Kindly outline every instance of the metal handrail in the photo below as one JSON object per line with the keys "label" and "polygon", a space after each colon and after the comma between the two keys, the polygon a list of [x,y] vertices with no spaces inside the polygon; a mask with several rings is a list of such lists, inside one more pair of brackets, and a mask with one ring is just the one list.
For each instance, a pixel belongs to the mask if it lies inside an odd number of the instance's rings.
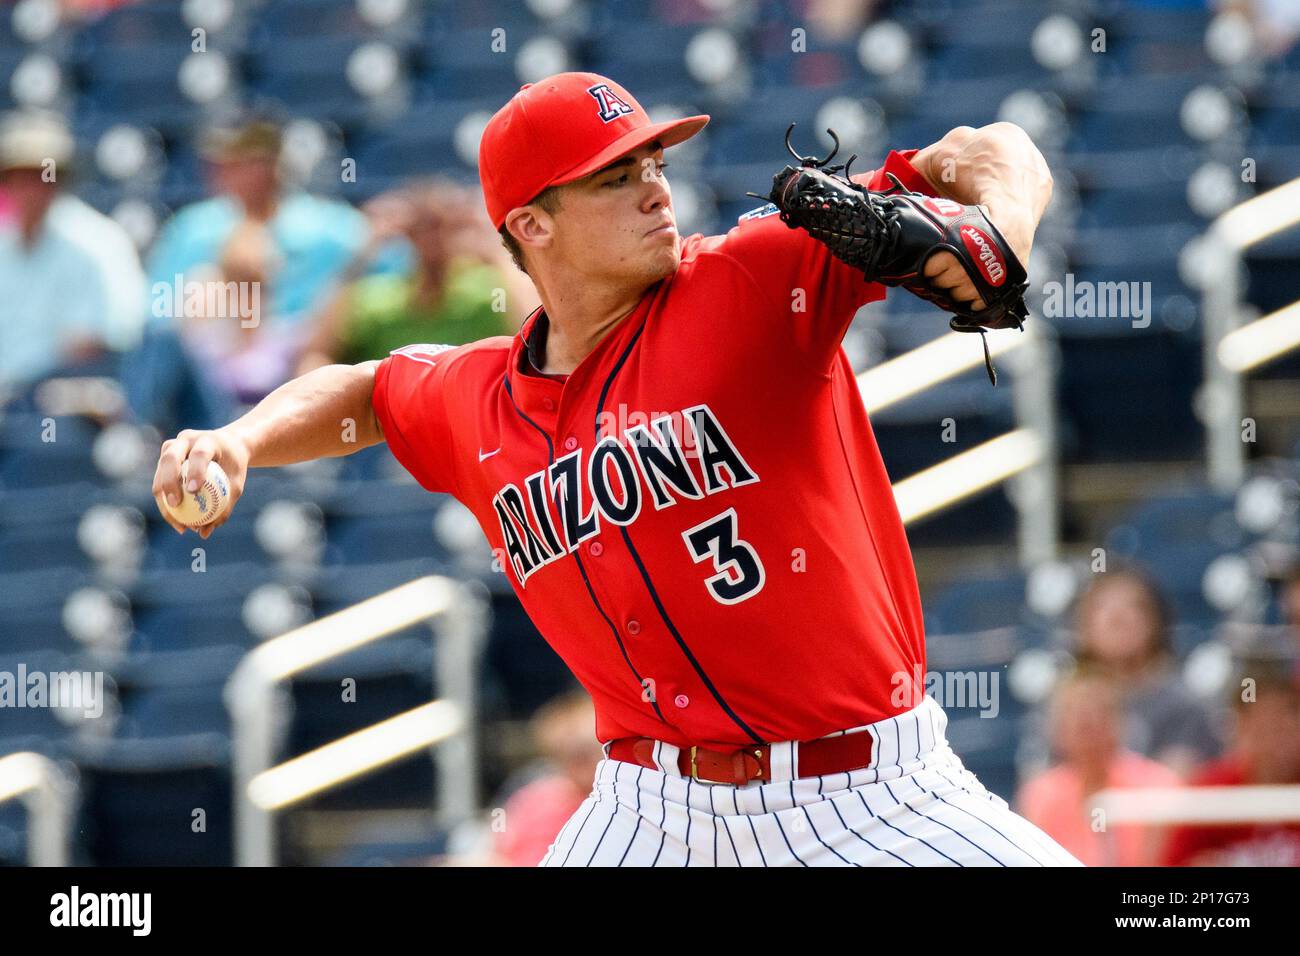
{"label": "metal handrail", "polygon": [[[232,722],[236,864],[244,866],[274,866],[278,852],[274,815],[281,808],[401,758],[425,746],[432,746],[439,770],[437,812],[441,824],[449,826],[468,818],[477,810],[476,671],[486,625],[484,602],[464,582],[428,575],[303,626],[263,644],[244,657],[227,683],[225,698]],[[435,629],[435,673],[445,697],[278,766],[272,766],[289,704],[283,684],[298,673],[427,620]],[[355,747],[359,735],[366,754]]]}
{"label": "metal handrail", "polygon": [[34,752],[18,752],[0,758],[0,803],[16,798],[23,803],[30,821],[28,840],[28,861],[31,866],[65,867],[69,865],[73,813],[77,794],[76,783],[53,760]]}
{"label": "metal handrail", "polygon": [[1217,218],[1202,240],[1203,261],[1214,265],[1213,275],[1205,275],[1202,296],[1204,392],[1200,403],[1207,433],[1207,466],[1210,485],[1220,491],[1232,491],[1245,479],[1246,449],[1241,435],[1245,402],[1242,371],[1225,364],[1220,357],[1220,345],[1243,325],[1242,255],[1250,247],[1284,229],[1300,224],[1300,177],[1234,207]]}
{"label": "metal handrail", "polygon": [[[1024,569],[1056,558],[1059,546],[1059,507],[1057,491],[1057,427],[1055,409],[1055,358],[1048,324],[1037,318],[1026,323],[1023,332],[1004,330],[987,333],[990,355],[1011,362],[1016,429],[893,485],[905,525],[948,507],[1006,480],[1012,483],[1010,498],[1018,513],[1017,532],[1020,564]],[[972,347],[971,335],[950,332],[856,376],[869,415],[973,368],[983,360],[982,350]]]}

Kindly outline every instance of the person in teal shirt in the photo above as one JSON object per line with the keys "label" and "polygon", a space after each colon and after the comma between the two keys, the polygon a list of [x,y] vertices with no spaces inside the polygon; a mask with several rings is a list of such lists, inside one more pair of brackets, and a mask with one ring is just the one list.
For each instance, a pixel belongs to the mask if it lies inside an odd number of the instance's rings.
{"label": "person in teal shirt", "polygon": [[[286,188],[279,171],[280,129],[267,120],[256,119],[239,125],[215,128],[202,137],[199,149],[208,165],[213,197],[184,207],[165,225],[146,263],[151,291],[162,285],[171,285],[193,268],[217,263],[236,228],[246,220],[264,225],[277,260],[267,313],[281,323],[294,324],[309,318],[319,299],[367,240],[368,228],[364,216],[350,204]],[[151,321],[158,322],[170,318],[167,308],[151,308]]]}
{"label": "person in teal shirt", "polygon": [[259,321],[275,324],[275,334],[307,334],[306,322],[339,275],[368,240],[366,217],[347,203],[313,196],[289,187],[280,176],[281,129],[275,122],[253,113],[233,124],[211,128],[199,142],[214,196],[183,208],[165,225],[147,261],[149,311],[143,344],[124,363],[124,384],[134,416],[162,429],[218,427],[236,410],[239,403],[204,372],[203,362],[186,348],[179,329],[188,316],[176,314],[185,286],[219,263],[235,230],[250,223],[260,227],[268,238],[270,250],[267,301],[261,303]]}

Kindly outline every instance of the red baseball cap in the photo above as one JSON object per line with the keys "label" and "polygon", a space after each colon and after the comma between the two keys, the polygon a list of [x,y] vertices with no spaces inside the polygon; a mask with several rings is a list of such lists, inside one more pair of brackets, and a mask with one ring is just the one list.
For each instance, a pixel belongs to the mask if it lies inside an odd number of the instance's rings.
{"label": "red baseball cap", "polygon": [[624,154],[656,139],[666,148],[690,138],[709,123],[709,115],[699,115],[653,124],[642,107],[623,87],[606,77],[590,72],[564,72],[524,86],[488,121],[479,146],[479,169],[486,208],[493,225],[500,230],[509,211],[528,203],[546,188],[580,179],[612,162]]}

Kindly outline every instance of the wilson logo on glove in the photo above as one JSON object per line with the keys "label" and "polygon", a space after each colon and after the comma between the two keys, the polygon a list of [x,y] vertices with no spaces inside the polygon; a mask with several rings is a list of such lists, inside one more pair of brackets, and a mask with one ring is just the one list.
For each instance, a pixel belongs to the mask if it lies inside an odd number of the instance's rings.
{"label": "wilson logo on glove", "polygon": [[973,255],[984,278],[992,285],[1001,286],[1006,277],[1006,270],[1000,254],[994,245],[986,235],[976,228],[968,225],[962,227],[960,234],[967,251]]}
{"label": "wilson logo on glove", "polygon": [[955,218],[966,211],[966,207],[955,201],[942,198],[927,198],[922,202],[926,209],[938,216],[947,219]]}

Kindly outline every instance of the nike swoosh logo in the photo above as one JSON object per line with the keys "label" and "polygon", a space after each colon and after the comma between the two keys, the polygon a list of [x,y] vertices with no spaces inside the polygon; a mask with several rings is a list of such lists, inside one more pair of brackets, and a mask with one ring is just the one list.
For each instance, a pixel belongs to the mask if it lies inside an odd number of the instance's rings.
{"label": "nike swoosh logo", "polygon": [[482,462],[496,454],[501,450],[499,446],[498,448],[492,451],[485,453],[480,449],[479,456],[479,461]]}

